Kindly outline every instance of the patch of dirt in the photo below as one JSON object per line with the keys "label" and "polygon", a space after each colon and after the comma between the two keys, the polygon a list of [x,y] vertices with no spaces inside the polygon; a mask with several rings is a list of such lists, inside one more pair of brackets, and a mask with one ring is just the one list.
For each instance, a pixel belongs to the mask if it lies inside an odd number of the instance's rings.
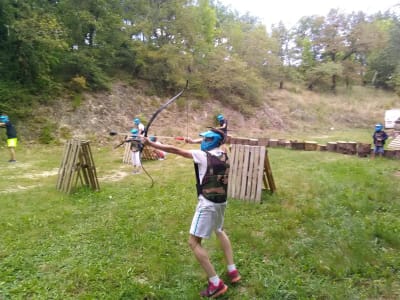
{"label": "patch of dirt", "polygon": [[103,181],[112,182],[118,181],[124,178],[125,177],[130,175],[130,173],[126,171],[120,171],[107,175],[103,176],[98,178],[99,181]]}
{"label": "patch of dirt", "polygon": [[13,193],[25,190],[29,190],[41,186],[39,185],[34,185],[24,186],[18,185],[18,186],[11,188],[6,189],[2,191],[0,191],[0,194]]}

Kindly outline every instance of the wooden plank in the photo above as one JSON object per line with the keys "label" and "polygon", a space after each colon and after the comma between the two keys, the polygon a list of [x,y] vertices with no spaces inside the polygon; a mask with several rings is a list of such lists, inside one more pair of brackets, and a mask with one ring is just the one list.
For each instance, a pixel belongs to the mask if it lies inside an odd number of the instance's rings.
{"label": "wooden plank", "polygon": [[124,153],[123,157],[122,162],[126,164],[130,164],[131,163],[131,159],[130,142],[126,142],[128,143],[125,143],[124,149]]}
{"label": "wooden plank", "polygon": [[237,175],[235,183],[236,187],[235,192],[235,198],[240,198],[241,190],[242,177],[244,160],[244,146],[240,144],[238,144],[238,162]]}
{"label": "wooden plank", "polygon": [[259,161],[257,173],[257,187],[255,196],[255,200],[258,202],[262,201],[261,200],[261,196],[263,180],[264,166],[264,162],[266,153],[266,149],[264,146],[260,146],[262,147],[259,147]]}
{"label": "wooden plank", "polygon": [[235,158],[233,167],[232,172],[233,172],[232,181],[232,197],[237,198],[237,191],[239,190],[238,183],[239,179],[239,175],[240,155],[240,150],[238,144],[234,144],[233,147],[235,155]]}
{"label": "wooden plank", "polygon": [[63,156],[60,167],[58,171],[58,179],[56,187],[59,191],[60,190],[62,189],[62,185],[65,175],[65,170],[67,162],[67,159],[69,151],[70,145],[70,141],[67,141],[67,142],[64,147]]}
{"label": "wooden plank", "polygon": [[272,173],[271,167],[269,162],[268,153],[266,152],[264,163],[264,172],[267,179],[269,188],[271,192],[275,192],[276,190],[276,188]]}
{"label": "wooden plank", "polygon": [[67,192],[68,190],[69,182],[71,174],[70,172],[71,166],[71,161],[73,156],[74,146],[73,140],[70,140],[69,142],[69,146],[66,161],[63,181],[61,186],[61,190],[64,192]]}
{"label": "wooden plank", "polygon": [[237,171],[237,148],[235,144],[232,144],[229,158],[229,162],[230,166],[229,170],[228,187],[228,197],[234,197],[235,186],[235,182]]}
{"label": "wooden plank", "polygon": [[74,167],[73,168],[75,153],[76,153],[76,149],[74,140],[70,140],[71,144],[70,150],[68,154],[68,160],[66,166],[66,172],[65,177],[63,183],[62,190],[67,193],[69,192],[71,183],[71,178],[73,177],[73,173]]}
{"label": "wooden plank", "polygon": [[70,193],[72,189],[76,186],[76,183],[78,179],[78,175],[80,167],[79,162],[80,144],[78,140],[74,140],[73,143],[73,155],[71,161],[71,163],[69,169],[69,177],[67,189],[67,193]]}
{"label": "wooden plank", "polygon": [[253,179],[254,163],[254,156],[252,151],[253,147],[249,146],[246,146],[245,150],[246,150],[248,158],[247,160],[248,162],[247,174],[246,179],[245,196],[244,198],[249,201],[253,199],[251,198],[252,184]]}
{"label": "wooden plank", "polygon": [[98,180],[97,173],[93,157],[89,143],[87,145],[88,151],[88,155],[90,162],[90,166],[91,172],[93,179],[92,186],[95,190],[99,190],[100,188]]}
{"label": "wooden plank", "polygon": [[251,147],[250,151],[251,151],[250,155],[251,163],[251,172],[248,172],[251,174],[250,179],[251,185],[250,183],[249,196],[249,200],[254,201],[252,202],[256,201],[257,180],[257,176],[259,165],[259,153],[258,149],[261,147]]}
{"label": "wooden plank", "polygon": [[243,163],[241,184],[240,199],[246,199],[246,190],[248,177],[249,161],[249,149],[248,151],[249,146],[245,145],[243,149],[244,154],[243,157]]}

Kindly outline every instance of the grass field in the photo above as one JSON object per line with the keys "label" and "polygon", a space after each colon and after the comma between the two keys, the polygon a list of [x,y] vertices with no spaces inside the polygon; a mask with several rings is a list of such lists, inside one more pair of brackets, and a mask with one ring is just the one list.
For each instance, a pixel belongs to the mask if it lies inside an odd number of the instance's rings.
{"label": "grass field", "polygon": [[[194,173],[191,161],[171,154],[165,161],[146,161],[145,166],[156,182],[152,188],[146,174],[132,175],[130,166],[121,164],[122,151],[91,145],[101,189],[97,193],[81,187],[69,196],[56,190],[57,172],[62,157],[63,147],[24,145],[18,149],[18,163],[9,165],[6,149],[1,147],[0,179],[0,299],[199,299],[198,292],[206,285],[206,277],[195,260],[187,244],[189,226],[196,203]],[[244,280],[236,287],[230,287],[223,299],[400,299],[400,160],[361,158],[326,152],[309,152],[270,148],[269,157],[277,189],[274,195],[264,194],[262,204],[252,204],[230,198],[225,224],[232,241],[237,265]],[[215,263],[218,272],[224,279],[225,267],[216,239],[212,238],[204,243]],[[369,133],[362,132],[356,136],[369,138]]]}

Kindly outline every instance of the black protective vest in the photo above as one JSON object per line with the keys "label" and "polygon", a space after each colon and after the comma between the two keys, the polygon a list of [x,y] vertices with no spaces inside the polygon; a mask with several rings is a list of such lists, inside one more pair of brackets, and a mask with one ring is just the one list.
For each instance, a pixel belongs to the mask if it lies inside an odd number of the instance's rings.
{"label": "black protective vest", "polygon": [[206,199],[215,203],[222,203],[226,202],[227,196],[227,192],[229,169],[229,162],[227,154],[223,153],[219,156],[213,155],[206,151],[207,157],[207,169],[205,174],[201,183],[199,181],[199,175],[198,166],[199,165],[195,164],[196,181],[197,182],[196,186],[198,195],[202,194]]}

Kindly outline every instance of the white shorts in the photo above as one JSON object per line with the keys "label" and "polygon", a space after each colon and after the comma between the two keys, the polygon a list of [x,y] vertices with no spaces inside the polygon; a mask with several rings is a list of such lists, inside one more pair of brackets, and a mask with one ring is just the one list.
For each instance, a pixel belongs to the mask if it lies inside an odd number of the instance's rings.
{"label": "white shorts", "polygon": [[204,238],[210,238],[213,231],[222,231],[223,227],[224,219],[224,215],[226,206],[226,202],[221,204],[222,203],[214,203],[200,196],[192,222],[190,230],[190,234],[197,237]]}
{"label": "white shorts", "polygon": [[141,166],[140,153],[140,151],[137,151],[133,152],[132,150],[131,155],[131,161],[133,166]]}

